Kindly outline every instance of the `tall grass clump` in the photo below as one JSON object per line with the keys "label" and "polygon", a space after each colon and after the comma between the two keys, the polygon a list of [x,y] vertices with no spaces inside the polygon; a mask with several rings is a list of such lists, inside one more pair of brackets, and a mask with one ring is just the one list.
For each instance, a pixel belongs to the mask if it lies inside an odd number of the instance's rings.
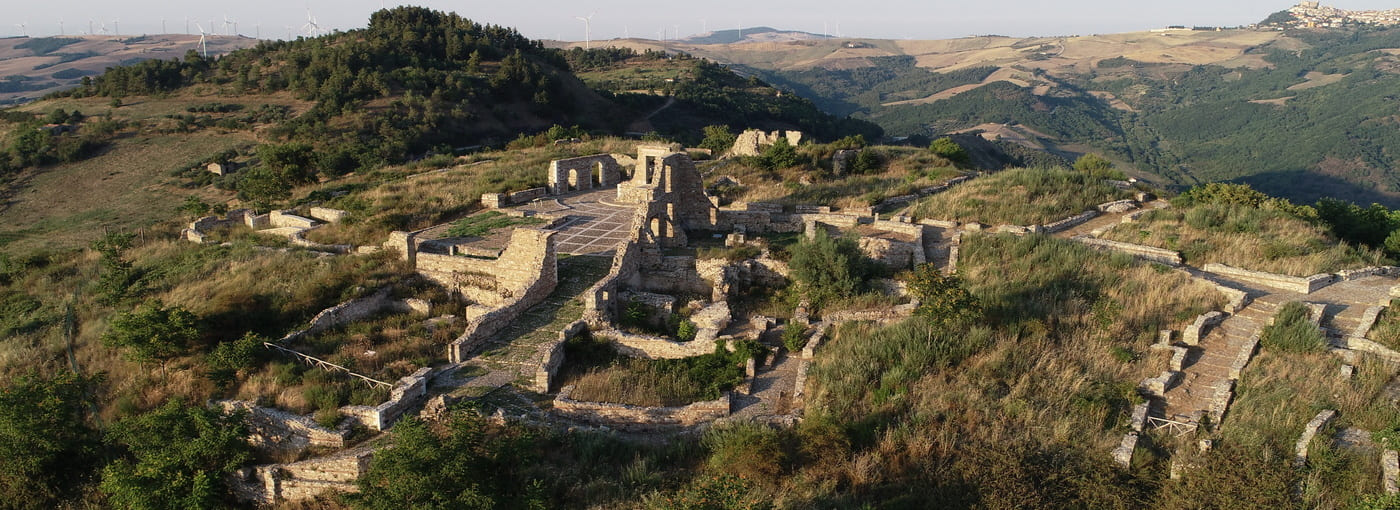
{"label": "tall grass clump", "polygon": [[1280,307],[1274,318],[1274,322],[1262,330],[1260,339],[1262,348],[1292,353],[1321,352],[1327,345],[1320,329],[1309,320],[1309,308],[1301,302],[1289,302]]}
{"label": "tall grass clump", "polygon": [[1130,193],[1118,189],[1087,173],[1061,169],[1012,169],[964,183],[945,192],[921,200],[910,206],[910,211],[915,217],[948,220],[975,221],[989,224],[1044,225],[1092,209],[1098,204],[1131,197]]}
{"label": "tall grass clump", "polygon": [[574,385],[572,398],[576,400],[666,407],[681,406],[696,402],[718,399],[724,392],[740,384],[744,378],[744,364],[749,358],[766,356],[766,350],[753,341],[741,342],[732,353],[722,345],[717,345],[715,352],[690,358],[652,360],[627,357],[618,354],[606,340],[579,338],[566,343],[565,365],[561,371],[561,385]]}
{"label": "tall grass clump", "polygon": [[1295,215],[1289,209],[1229,203],[1197,203],[1183,208],[1148,212],[1135,223],[1124,223],[1103,236],[1112,240],[1152,246],[1181,252],[1188,263],[1195,265],[1218,263],[1254,270],[1302,276],[1351,268],[1388,263],[1382,251],[1339,241],[1323,226]]}

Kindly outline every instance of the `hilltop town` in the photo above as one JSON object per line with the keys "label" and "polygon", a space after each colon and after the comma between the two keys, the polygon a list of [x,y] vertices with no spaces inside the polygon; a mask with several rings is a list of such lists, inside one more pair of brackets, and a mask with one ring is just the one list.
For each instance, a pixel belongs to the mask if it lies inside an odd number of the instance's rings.
{"label": "hilltop town", "polygon": [[1286,11],[1293,16],[1292,20],[1281,24],[1281,26],[1296,28],[1336,28],[1355,25],[1393,26],[1400,25],[1400,9],[1376,10],[1349,10],[1323,5],[1317,1],[1304,1]]}

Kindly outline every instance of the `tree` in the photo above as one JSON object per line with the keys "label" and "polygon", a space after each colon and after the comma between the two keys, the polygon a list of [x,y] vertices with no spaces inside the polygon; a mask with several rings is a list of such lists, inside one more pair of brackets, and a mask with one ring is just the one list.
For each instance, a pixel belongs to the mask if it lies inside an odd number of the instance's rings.
{"label": "tree", "polygon": [[101,255],[99,262],[100,271],[96,289],[99,303],[109,305],[115,304],[126,297],[136,276],[131,263],[123,258],[122,253],[131,247],[135,237],[131,234],[123,232],[109,232],[90,246]]}
{"label": "tree", "polygon": [[970,322],[981,318],[983,310],[979,300],[965,289],[960,279],[955,275],[945,275],[933,264],[922,264],[916,268],[908,284],[911,292],[921,303],[914,313],[936,324],[949,325]]}
{"label": "tree", "polygon": [[882,154],[875,150],[870,148],[866,148],[859,151],[852,165],[852,172],[858,174],[877,172],[881,170],[885,164],[885,160]]}
{"label": "tree", "polygon": [[112,319],[109,330],[101,337],[108,346],[126,349],[128,358],[140,363],[161,362],[163,372],[167,361],[184,353],[200,336],[197,319],[192,313],[178,306],[166,308],[161,301],[157,300],[142,305],[133,311],[119,313]]}
{"label": "tree", "polygon": [[944,137],[934,140],[929,147],[930,151],[956,164],[967,164],[970,160],[969,156],[965,149],[963,148],[949,137]]}
{"label": "tree", "polygon": [[87,409],[91,406],[90,391],[97,381],[65,371],[46,377],[35,374],[20,377],[0,391],[0,494],[7,508],[56,508],[61,500],[71,497],[96,471],[100,438],[89,422]]}
{"label": "tree", "polygon": [[292,186],[282,175],[268,168],[257,168],[244,173],[237,185],[239,199],[251,202],[254,208],[260,211],[267,211],[276,203],[291,197]]}
{"label": "tree", "polygon": [[266,339],[250,331],[238,340],[220,343],[206,356],[205,360],[207,377],[221,388],[225,388],[234,381],[239,371],[253,367],[258,360],[259,355],[264,351],[264,343]]}
{"label": "tree", "polygon": [[409,417],[394,425],[394,447],[377,452],[368,472],[357,481],[361,493],[354,498],[355,507],[368,510],[385,510],[405,508],[436,509],[545,508],[541,483],[523,474],[537,456],[529,449],[530,439],[520,428],[508,427],[502,430],[491,430],[481,416],[462,412],[452,412],[445,427],[432,427],[414,417]]}
{"label": "tree", "polygon": [[285,144],[265,144],[257,147],[257,153],[263,164],[268,168],[278,173],[288,184],[306,184],[315,182],[315,174],[312,165],[315,159],[315,155],[312,147],[304,143],[289,143]]}
{"label": "tree", "polygon": [[1073,165],[1074,169],[1099,179],[1108,179],[1121,180],[1126,177],[1122,172],[1116,170],[1113,163],[1100,155],[1092,153],[1086,153],[1078,158]]}
{"label": "tree", "polygon": [[204,509],[221,507],[229,499],[224,477],[252,459],[251,447],[245,439],[247,428],[243,413],[225,414],[218,410],[186,404],[178,400],[172,400],[152,412],[115,423],[107,434],[107,441],[127,454],[103,468],[100,487],[114,506],[121,508],[146,509]]}
{"label": "tree", "polygon": [[847,238],[833,238],[820,228],[814,236],[793,246],[790,264],[792,278],[795,283],[795,295],[806,299],[817,309],[833,301],[854,295],[862,282],[872,270],[855,241]]}
{"label": "tree", "polygon": [[787,168],[798,165],[799,159],[796,150],[785,137],[779,137],[773,144],[766,148],[760,157],[760,161],[765,168],[774,169]]}
{"label": "tree", "polygon": [[729,126],[723,125],[711,125],[703,128],[704,138],[698,146],[712,151],[717,154],[730,150],[738,137],[730,131]]}

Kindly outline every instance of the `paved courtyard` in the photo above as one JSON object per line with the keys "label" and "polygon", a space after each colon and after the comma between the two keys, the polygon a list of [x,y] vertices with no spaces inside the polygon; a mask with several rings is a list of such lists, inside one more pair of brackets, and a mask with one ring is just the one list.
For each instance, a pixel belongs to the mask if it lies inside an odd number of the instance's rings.
{"label": "paved courtyard", "polygon": [[560,232],[555,238],[557,250],[561,253],[576,255],[611,255],[619,244],[628,238],[635,207],[610,204],[616,196],[616,188],[607,188],[563,196],[546,198],[527,205],[516,207],[516,209],[559,215],[566,215],[570,218],[556,230]]}

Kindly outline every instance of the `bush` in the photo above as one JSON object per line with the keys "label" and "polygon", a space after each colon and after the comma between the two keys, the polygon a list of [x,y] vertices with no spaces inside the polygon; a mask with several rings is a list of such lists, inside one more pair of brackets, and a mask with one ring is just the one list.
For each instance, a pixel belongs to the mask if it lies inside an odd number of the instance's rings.
{"label": "bush", "polygon": [[970,161],[970,157],[964,148],[948,137],[943,137],[933,141],[928,149],[938,155],[958,164],[966,164]]}
{"label": "bush", "polygon": [[869,278],[875,270],[873,263],[867,260],[854,240],[846,238],[832,238],[823,229],[819,229],[814,237],[802,241],[791,247],[791,277],[795,284],[792,295],[799,299],[807,299],[816,310],[836,300],[855,295],[863,282]]}
{"label": "bush", "polygon": [[1294,353],[1307,352],[1320,352],[1325,348],[1326,343],[1322,333],[1317,326],[1309,321],[1309,308],[1301,302],[1290,302],[1281,307],[1275,316],[1273,324],[1266,327],[1261,334],[1261,344],[1264,348]]}
{"label": "bush", "polygon": [[789,351],[794,353],[802,351],[805,346],[808,339],[807,332],[807,328],[799,326],[799,324],[790,322],[785,328],[782,336],[783,344]]}

